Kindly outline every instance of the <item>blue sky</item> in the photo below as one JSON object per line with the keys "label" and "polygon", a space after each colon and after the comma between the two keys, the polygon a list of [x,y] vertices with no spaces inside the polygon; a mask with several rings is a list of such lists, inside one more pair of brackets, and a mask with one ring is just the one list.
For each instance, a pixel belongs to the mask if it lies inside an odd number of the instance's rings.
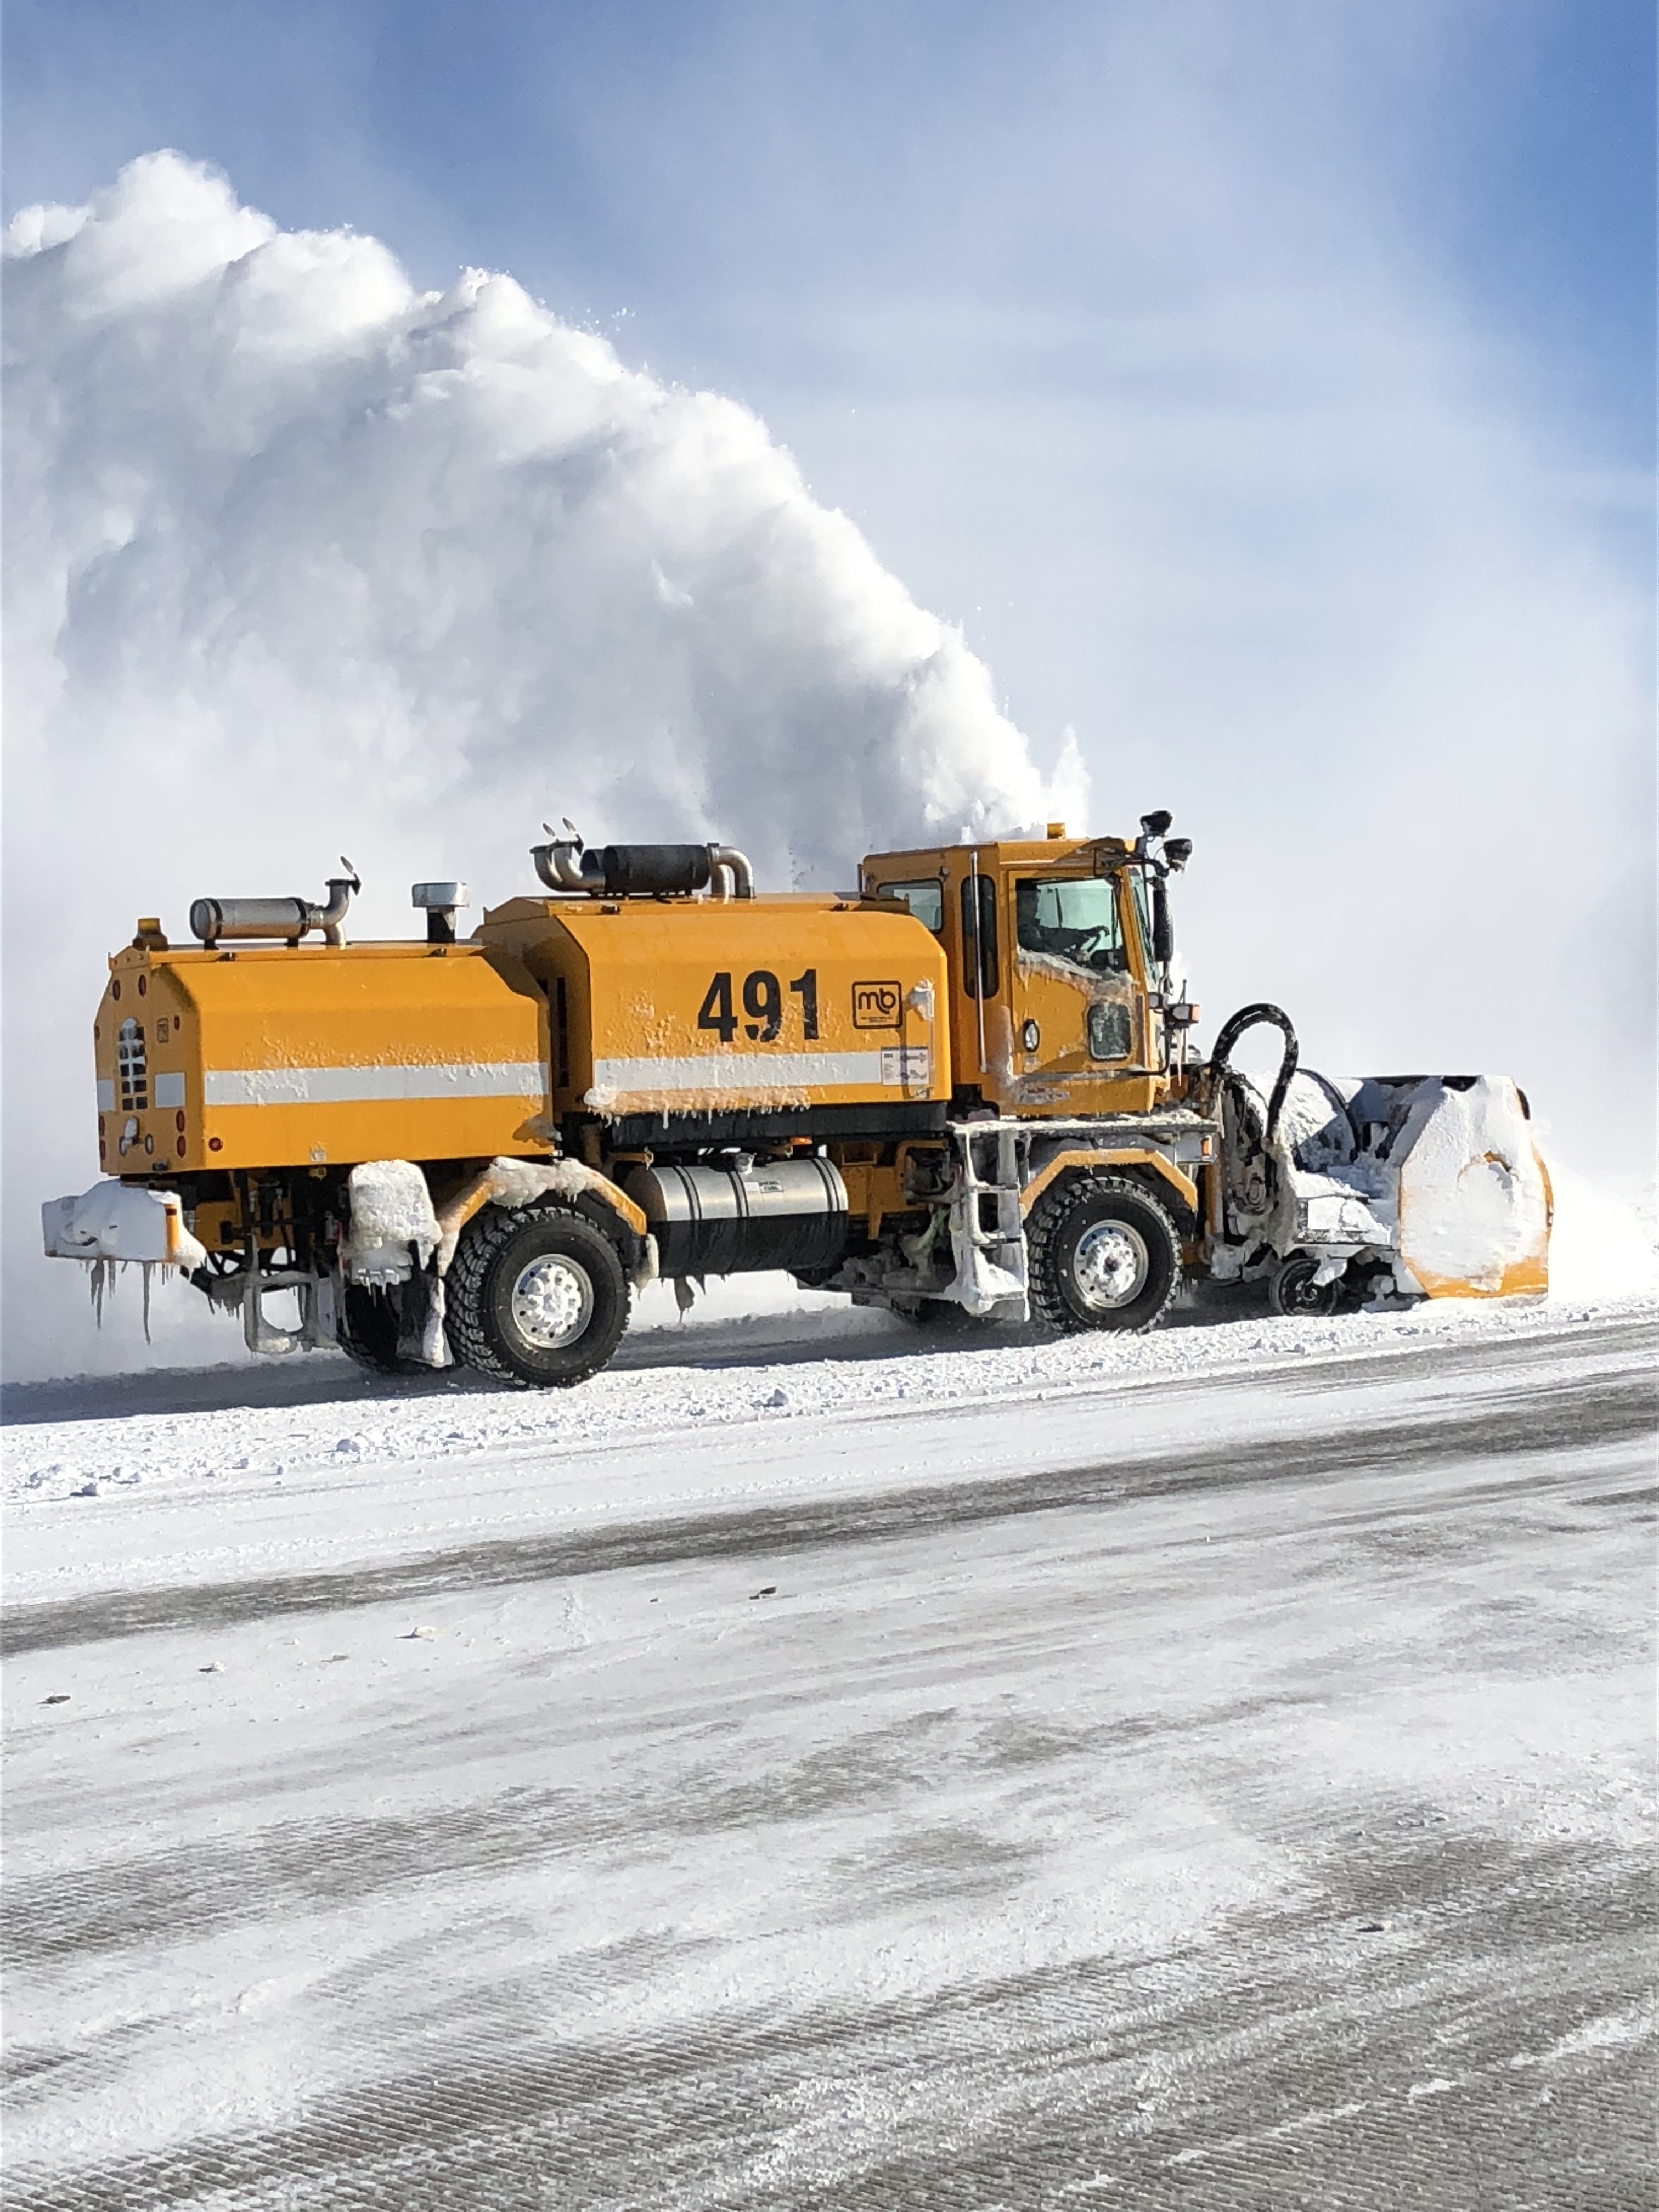
{"label": "blue sky", "polygon": [[[1598,454],[1644,460],[1651,444],[1655,15],[1638,0],[1444,0],[1418,6],[981,4],[970,0],[836,0],[836,5],[471,0],[315,4],[315,0],[9,0],[5,37],[6,204],[83,198],[129,156],[164,143],[216,162],[284,225],[351,223],[389,237],[418,274],[441,282],[457,261],[509,267],[562,312],[609,326],[625,308],[627,340],[671,374],[721,380],[764,404],[804,385],[858,393],[866,358],[836,340],[836,317],[897,295],[998,300],[1012,311],[1077,307],[1109,273],[1090,250],[1103,175],[1097,140],[1109,80],[1184,70],[1275,141],[1286,171],[1342,172],[1438,280],[1525,356],[1540,394]],[[1043,386],[1064,367],[1030,342],[957,373]]]}

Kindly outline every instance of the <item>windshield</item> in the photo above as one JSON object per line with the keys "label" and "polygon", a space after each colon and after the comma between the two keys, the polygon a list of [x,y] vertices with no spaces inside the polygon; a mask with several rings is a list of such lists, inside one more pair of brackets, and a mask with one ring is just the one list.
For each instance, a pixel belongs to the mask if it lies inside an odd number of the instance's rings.
{"label": "windshield", "polygon": [[1017,938],[1021,949],[1048,955],[1092,973],[1124,972],[1127,964],[1117,901],[1115,877],[1080,879],[1027,878],[1018,881],[1016,891]]}

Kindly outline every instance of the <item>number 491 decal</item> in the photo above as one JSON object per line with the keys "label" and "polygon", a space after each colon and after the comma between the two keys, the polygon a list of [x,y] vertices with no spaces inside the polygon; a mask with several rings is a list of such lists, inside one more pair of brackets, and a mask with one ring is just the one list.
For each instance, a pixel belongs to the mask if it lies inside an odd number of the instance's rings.
{"label": "number 491 decal", "polygon": [[[761,969],[744,975],[740,991],[744,1019],[735,1012],[732,972],[714,973],[698,1012],[698,1028],[717,1033],[723,1045],[732,1045],[740,1024],[747,1039],[770,1043],[781,1036],[785,1018],[784,991],[775,973]],[[811,1042],[818,1038],[817,982],[816,969],[810,969],[787,985],[788,994],[799,997],[804,1039]]]}

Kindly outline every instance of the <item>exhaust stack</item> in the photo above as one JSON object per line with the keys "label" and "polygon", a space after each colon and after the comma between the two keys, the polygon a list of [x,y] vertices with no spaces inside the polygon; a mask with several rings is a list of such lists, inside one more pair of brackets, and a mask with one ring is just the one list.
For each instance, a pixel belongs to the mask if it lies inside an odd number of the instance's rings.
{"label": "exhaust stack", "polygon": [[431,944],[453,943],[456,935],[455,915],[470,904],[470,891],[467,884],[453,881],[420,882],[411,886],[411,905],[418,911],[424,911],[427,917],[427,941]]}

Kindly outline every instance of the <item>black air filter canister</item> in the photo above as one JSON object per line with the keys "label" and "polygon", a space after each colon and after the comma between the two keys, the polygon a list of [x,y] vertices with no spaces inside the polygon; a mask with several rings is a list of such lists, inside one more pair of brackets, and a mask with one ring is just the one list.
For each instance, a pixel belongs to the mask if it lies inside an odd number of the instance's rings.
{"label": "black air filter canister", "polygon": [[653,845],[606,845],[601,852],[605,890],[608,896],[683,894],[705,889],[710,882],[712,864],[708,846],[693,844]]}
{"label": "black air filter canister", "polygon": [[839,1170],[826,1158],[739,1160],[734,1164],[663,1163],[635,1170],[624,1187],[645,1212],[658,1248],[659,1273],[665,1277],[831,1267],[842,1257],[848,1237],[848,1195]]}

